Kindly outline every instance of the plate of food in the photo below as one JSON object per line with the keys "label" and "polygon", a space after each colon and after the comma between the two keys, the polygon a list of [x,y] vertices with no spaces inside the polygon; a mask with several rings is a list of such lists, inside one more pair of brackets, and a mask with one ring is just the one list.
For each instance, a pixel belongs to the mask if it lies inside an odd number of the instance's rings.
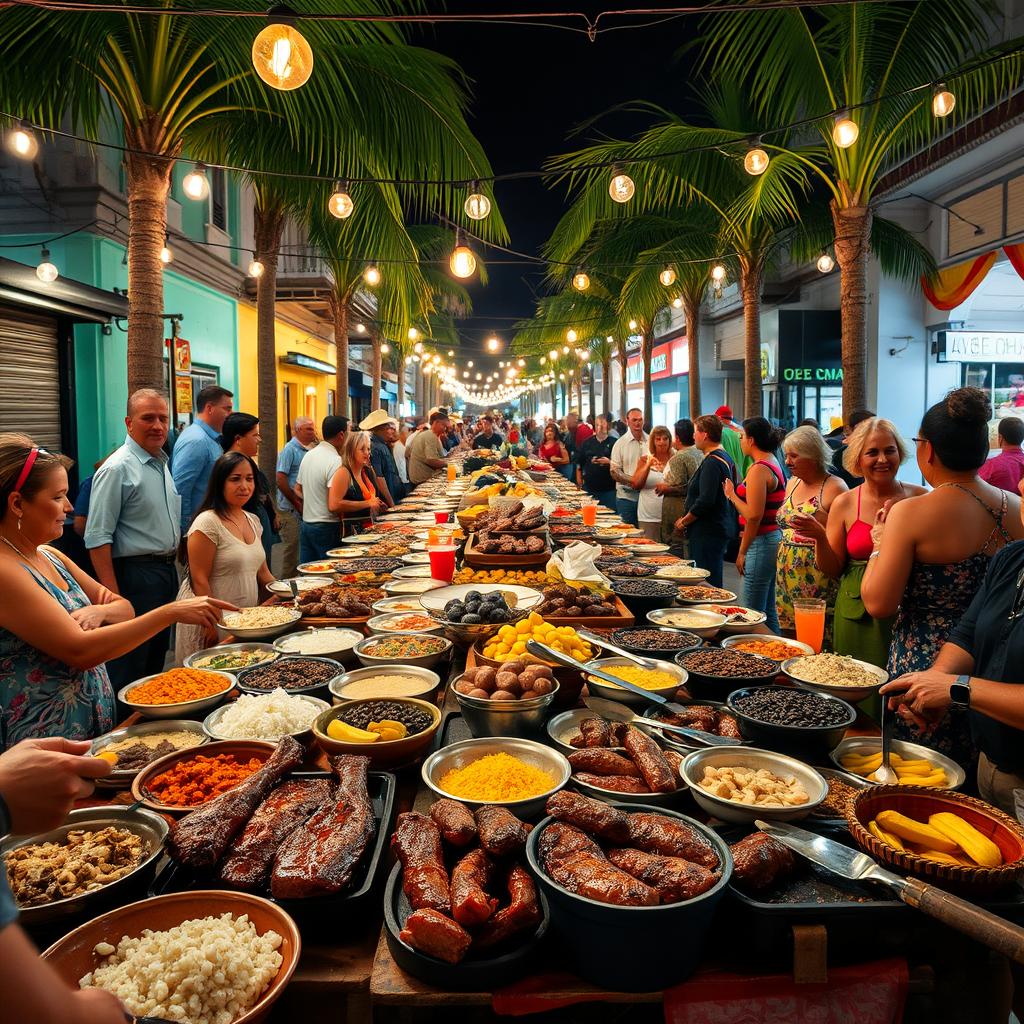
{"label": "plate of food", "polygon": [[267,590],[271,593],[290,596],[291,592],[290,584],[294,583],[298,592],[300,593],[317,588],[323,585],[323,581],[317,579],[312,575],[295,577],[290,579],[277,580],[267,585]]}
{"label": "plate of food", "polygon": [[678,603],[690,605],[701,604],[721,604],[735,601],[737,597],[736,593],[726,589],[700,584],[684,584],[680,588],[676,599]]}
{"label": "plate of food", "polygon": [[336,560],[322,560],[302,563],[297,566],[297,571],[305,575],[329,575],[336,572]]}
{"label": "plate of food", "polygon": [[98,786],[116,788],[129,786],[135,775],[150,763],[173,752],[203,745],[208,741],[200,722],[188,719],[176,720],[160,719],[155,721],[142,722],[116,729],[93,740],[90,749],[91,755],[102,757],[114,766],[111,774],[97,781]]}
{"label": "plate of food", "polygon": [[245,642],[234,644],[223,644],[197,651],[185,658],[183,667],[204,670],[211,670],[235,673],[255,665],[267,663],[276,659],[279,655],[272,645],[259,642]]}
{"label": "plate of food", "polygon": [[235,675],[220,671],[177,668],[138,679],[122,688],[117,695],[118,700],[147,718],[162,719],[173,719],[207,710],[219,703],[236,685]]}
{"label": "plate of food", "polygon": [[288,629],[302,617],[302,611],[288,603],[287,605],[264,605],[248,608],[243,608],[236,612],[228,612],[223,614],[221,622],[216,624],[217,631],[223,636],[232,636],[242,640],[255,640],[275,637]]}

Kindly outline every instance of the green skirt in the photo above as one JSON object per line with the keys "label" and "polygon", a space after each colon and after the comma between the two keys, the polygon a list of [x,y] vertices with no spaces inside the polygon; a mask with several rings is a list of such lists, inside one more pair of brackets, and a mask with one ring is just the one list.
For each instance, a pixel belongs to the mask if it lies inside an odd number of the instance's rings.
{"label": "green skirt", "polygon": [[[867,565],[866,561],[851,561],[840,580],[835,605],[833,632],[833,648],[836,653],[850,656],[885,669],[887,664],[890,644],[891,629],[894,617],[879,620],[872,617],[867,613],[860,595],[862,582]],[[878,721],[881,709],[881,699],[876,695],[858,703],[870,715]]]}

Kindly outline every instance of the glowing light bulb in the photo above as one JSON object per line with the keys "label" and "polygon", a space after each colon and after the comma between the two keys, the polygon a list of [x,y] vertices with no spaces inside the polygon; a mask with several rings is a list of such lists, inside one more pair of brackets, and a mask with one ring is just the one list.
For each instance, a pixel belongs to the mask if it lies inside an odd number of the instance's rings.
{"label": "glowing light bulb", "polygon": [[391,352],[389,344],[385,342],[381,344],[380,349],[381,354],[387,354]]}
{"label": "glowing light bulb", "polygon": [[174,254],[168,242],[165,239],[165,243],[161,250],[160,257],[161,262],[166,265],[171,263],[174,258]]}
{"label": "glowing light bulb", "polygon": [[455,354],[454,350],[450,349],[447,352],[448,357],[450,358],[454,357]]}
{"label": "glowing light bulb", "polygon": [[949,115],[954,109],[956,102],[955,96],[947,87],[945,83],[941,83],[935,87],[932,99],[932,110],[934,117],[943,118]]}
{"label": "glowing light bulb", "polygon": [[826,274],[832,271],[835,265],[834,260],[828,253],[824,253],[819,256],[816,262],[817,269],[822,273]]}
{"label": "glowing light bulb", "polygon": [[292,13],[287,7],[277,7],[270,12],[270,22],[254,39],[251,56],[254,67],[261,80],[271,87],[283,91],[288,91],[301,87],[311,76],[313,64],[313,53],[308,41],[290,22]]}
{"label": "glowing light bulb", "polygon": [[435,365],[439,365],[441,362],[441,357],[436,354],[432,357],[432,361]]}
{"label": "glowing light bulb", "polygon": [[205,167],[202,163],[197,163],[194,169],[183,178],[182,188],[186,196],[195,201],[202,201],[208,197],[210,188]]}
{"label": "glowing light bulb", "polygon": [[49,260],[50,254],[49,250],[44,247],[41,251],[41,261],[36,268],[35,272],[38,279],[44,283],[51,283],[57,280],[59,273],[57,267]]}
{"label": "glowing light bulb", "polygon": [[837,115],[832,130],[832,137],[836,146],[843,149],[849,148],[856,142],[859,135],[859,126],[851,118],[848,111],[843,110]]}
{"label": "glowing light bulb", "polygon": [[487,342],[487,347],[488,351],[493,352],[497,352],[500,347],[500,340],[496,337],[491,337]]}
{"label": "glowing light bulb", "polygon": [[466,363],[468,368],[473,368],[474,364],[474,360],[470,360]]}
{"label": "glowing light bulb", "polygon": [[617,165],[613,170],[613,175],[609,184],[609,194],[614,201],[621,204],[629,201],[635,195],[635,184],[631,177],[627,174]]}
{"label": "glowing light bulb", "polygon": [[366,326],[362,323],[358,323],[356,326],[356,333],[362,334],[366,332]]}
{"label": "glowing light bulb", "polygon": [[468,378],[469,376],[469,372],[467,371],[463,371],[463,378]]}
{"label": "glowing light bulb", "polygon": [[478,371],[475,375],[475,379],[479,381],[480,380],[482,379],[482,374]]}
{"label": "glowing light bulb", "polygon": [[9,150],[15,155],[23,159],[33,159],[38,151],[38,144],[36,138],[27,125],[23,123],[8,134],[7,143]]}
{"label": "glowing light bulb", "polygon": [[628,326],[629,330],[635,332],[638,328],[638,322],[634,319],[629,319]]}
{"label": "glowing light bulb", "polygon": [[564,381],[565,379],[565,374],[561,372],[558,376],[558,380]]}
{"label": "glowing light bulb", "polygon": [[521,357],[518,361],[518,366],[523,369],[526,365],[526,360],[522,358]]}
{"label": "glowing light bulb", "polygon": [[[566,340],[570,345],[576,342],[578,335],[574,328],[569,328],[566,333]],[[564,346],[563,350],[567,355],[569,350],[568,346]]]}
{"label": "glowing light bulb", "polygon": [[588,354],[586,350],[582,349],[577,349],[575,355],[581,360],[585,360],[588,358]]}
{"label": "glowing light bulb", "polygon": [[714,281],[719,284],[724,281],[727,275],[727,271],[724,265],[720,264],[715,264],[711,270],[711,276]]}
{"label": "glowing light bulb", "polygon": [[541,356],[539,361],[541,365],[545,365],[547,361],[547,357],[543,356]]}
{"label": "glowing light bulb", "polygon": [[265,268],[263,263],[254,257],[253,257],[248,266],[248,276],[254,278],[259,278],[263,275]]}
{"label": "glowing light bulb", "polygon": [[578,291],[582,292],[587,290],[590,286],[590,278],[584,271],[579,271],[573,276],[572,281],[573,287]]}
{"label": "glowing light bulb", "polygon": [[672,300],[672,304],[673,308],[678,309],[682,307],[683,301],[681,297],[677,296]]}
{"label": "glowing light bulb", "polygon": [[753,176],[758,176],[764,173],[769,165],[770,159],[768,154],[760,145],[755,142],[748,149],[744,157],[744,168],[747,173]]}
{"label": "glowing light bulb", "polygon": [[464,211],[469,218],[475,221],[483,220],[489,215],[491,208],[491,200],[480,191],[480,182],[474,181],[471,186],[470,193],[467,197],[464,204]]}
{"label": "glowing light bulb", "polygon": [[363,277],[366,284],[372,287],[377,286],[381,281],[381,272],[374,266],[370,266],[365,269]]}
{"label": "glowing light bulb", "polygon": [[458,278],[463,279],[470,277],[476,270],[476,259],[471,249],[463,243],[456,246],[451,255],[449,263],[452,274]]}
{"label": "glowing light bulb", "polygon": [[347,182],[339,181],[334,184],[333,192],[328,202],[329,212],[337,219],[347,219],[354,212],[354,203],[349,193]]}
{"label": "glowing light bulb", "polygon": [[659,273],[659,280],[662,285],[669,288],[676,280],[677,275],[673,267],[667,266]]}

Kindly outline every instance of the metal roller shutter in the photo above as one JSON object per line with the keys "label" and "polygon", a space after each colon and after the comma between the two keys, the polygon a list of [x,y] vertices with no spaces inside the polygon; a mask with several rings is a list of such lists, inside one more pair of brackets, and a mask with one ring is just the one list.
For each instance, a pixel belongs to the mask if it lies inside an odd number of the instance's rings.
{"label": "metal roller shutter", "polygon": [[52,451],[61,450],[60,389],[57,320],[0,305],[0,431],[14,431],[28,434],[36,443]]}

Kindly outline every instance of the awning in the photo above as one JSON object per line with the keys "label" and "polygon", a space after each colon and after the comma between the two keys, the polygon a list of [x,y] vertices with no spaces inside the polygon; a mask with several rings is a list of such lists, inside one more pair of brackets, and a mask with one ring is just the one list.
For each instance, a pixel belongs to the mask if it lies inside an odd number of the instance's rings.
{"label": "awning", "polygon": [[104,324],[115,318],[126,318],[128,314],[128,301],[125,296],[62,277],[51,283],[44,283],[37,278],[34,267],[0,257],[0,301],[31,307],[41,312],[67,318],[75,322]]}
{"label": "awning", "polygon": [[[941,270],[933,283],[922,277],[921,281],[923,293],[937,310],[949,311],[964,303],[983,281],[995,263],[998,255],[998,248],[987,253]],[[1003,250],[1017,273],[1024,279],[1024,244],[1004,245]]]}

